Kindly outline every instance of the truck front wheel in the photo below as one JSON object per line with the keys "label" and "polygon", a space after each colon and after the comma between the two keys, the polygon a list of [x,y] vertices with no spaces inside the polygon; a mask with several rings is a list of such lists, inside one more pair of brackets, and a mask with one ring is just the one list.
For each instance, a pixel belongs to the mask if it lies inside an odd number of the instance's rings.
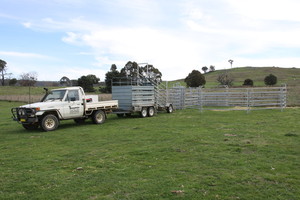
{"label": "truck front wheel", "polygon": [[52,131],[56,129],[57,129],[57,128],[59,124],[58,118],[55,115],[51,114],[47,114],[49,115],[45,115],[42,119],[40,123],[41,128],[45,131]]}
{"label": "truck front wheel", "polygon": [[92,120],[94,124],[101,124],[105,122],[106,117],[105,113],[101,110],[98,110],[94,112],[92,116]]}

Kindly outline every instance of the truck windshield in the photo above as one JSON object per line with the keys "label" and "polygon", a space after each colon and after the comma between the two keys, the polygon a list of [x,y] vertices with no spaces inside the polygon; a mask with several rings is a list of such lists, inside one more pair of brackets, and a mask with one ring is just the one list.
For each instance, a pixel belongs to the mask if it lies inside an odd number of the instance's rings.
{"label": "truck windshield", "polygon": [[44,100],[44,102],[49,101],[53,101],[58,100],[62,101],[63,97],[64,98],[66,91],[67,90],[54,90],[49,93],[47,95]]}

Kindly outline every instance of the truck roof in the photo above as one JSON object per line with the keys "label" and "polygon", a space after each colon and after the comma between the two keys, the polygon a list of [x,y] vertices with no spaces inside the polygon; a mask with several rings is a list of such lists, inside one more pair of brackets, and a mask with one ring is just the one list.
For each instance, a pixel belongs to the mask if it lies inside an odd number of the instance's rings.
{"label": "truck roof", "polygon": [[54,90],[69,90],[82,89],[81,87],[77,86],[75,87],[69,87],[63,88],[51,89]]}

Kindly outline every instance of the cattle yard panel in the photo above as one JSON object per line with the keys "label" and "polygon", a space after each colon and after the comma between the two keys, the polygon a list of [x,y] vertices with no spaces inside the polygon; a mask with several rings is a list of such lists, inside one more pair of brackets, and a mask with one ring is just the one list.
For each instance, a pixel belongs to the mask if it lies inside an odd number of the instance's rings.
{"label": "cattle yard panel", "polygon": [[275,109],[277,108],[282,109],[286,107],[287,101],[287,90],[286,86],[282,87],[273,87],[251,88],[215,88],[209,89],[198,87],[200,88],[189,88],[177,87],[169,89],[169,98],[173,105],[175,109],[196,108],[201,110],[217,109],[209,107],[223,107],[220,109],[231,110],[247,110],[248,113],[250,110],[267,109]]}

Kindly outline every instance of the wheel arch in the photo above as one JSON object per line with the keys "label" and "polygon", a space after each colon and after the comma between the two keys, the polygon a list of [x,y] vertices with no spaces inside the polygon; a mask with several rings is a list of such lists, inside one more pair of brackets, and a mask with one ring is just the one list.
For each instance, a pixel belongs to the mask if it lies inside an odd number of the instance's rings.
{"label": "wheel arch", "polygon": [[59,120],[63,118],[62,117],[59,111],[57,110],[50,110],[48,111],[44,111],[42,115],[39,116],[40,120],[41,119],[45,116],[49,114],[52,114],[56,116]]}

